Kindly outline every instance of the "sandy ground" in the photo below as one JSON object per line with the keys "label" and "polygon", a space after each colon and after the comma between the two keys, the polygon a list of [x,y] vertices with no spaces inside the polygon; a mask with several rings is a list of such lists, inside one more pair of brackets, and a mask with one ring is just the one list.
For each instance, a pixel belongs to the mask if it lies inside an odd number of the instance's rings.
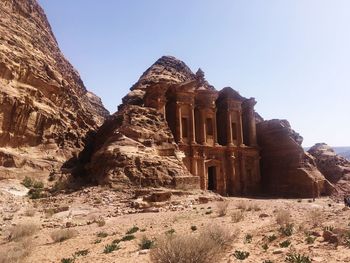
{"label": "sandy ground", "polygon": [[[223,198],[228,204],[227,213],[223,216],[218,215],[218,207],[222,202],[218,196],[200,191],[180,196],[172,196],[169,201],[153,204],[152,212],[143,212],[131,207],[132,191],[118,191],[100,187],[91,187],[69,194],[61,194],[47,199],[31,200],[19,194],[23,190],[19,185],[7,188],[2,185],[0,189],[0,220],[1,226],[0,259],[8,252],[10,247],[17,247],[20,241],[8,241],[10,226],[21,226],[21,224],[35,224],[41,228],[30,237],[31,246],[27,249],[29,254],[18,262],[61,262],[65,258],[72,258],[77,251],[86,250],[86,255],[75,256],[75,262],[150,262],[150,250],[141,250],[139,246],[141,239],[145,237],[151,240],[157,240],[171,231],[176,235],[196,235],[210,227],[218,226],[227,228],[235,237],[220,262],[262,262],[269,260],[273,262],[284,262],[288,253],[307,255],[313,262],[350,262],[350,248],[340,242],[338,245],[323,241],[323,233],[326,226],[334,232],[339,228],[344,232],[349,231],[350,211],[341,203],[337,203],[328,198],[320,198],[315,201],[304,199],[273,199]],[[290,211],[289,221],[293,224],[294,230],[292,236],[284,236],[280,231],[280,226],[275,220],[280,211]],[[133,240],[119,242],[119,249],[110,253],[104,253],[105,246],[117,239],[122,239],[128,230],[135,226],[139,228]],[[62,242],[54,242],[50,234],[59,229],[69,229],[77,232],[73,237]],[[242,261],[234,257],[236,250],[249,252],[249,256]],[[309,232],[315,240],[311,245],[305,241]],[[243,213],[243,218],[236,223],[232,215]],[[203,204],[198,201],[199,197],[205,197],[213,201]],[[286,248],[279,246],[284,240],[289,240],[291,244]],[[267,237],[276,235],[276,240],[269,241]],[[17,190],[8,192],[8,188]],[[193,232],[193,225],[198,229]],[[247,236],[251,235],[251,241]]]}

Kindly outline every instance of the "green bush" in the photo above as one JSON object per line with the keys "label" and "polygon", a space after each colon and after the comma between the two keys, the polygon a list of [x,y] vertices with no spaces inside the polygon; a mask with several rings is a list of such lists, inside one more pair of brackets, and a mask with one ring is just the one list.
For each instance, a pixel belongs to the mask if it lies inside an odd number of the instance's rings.
{"label": "green bush", "polygon": [[151,240],[146,237],[143,237],[141,240],[140,244],[139,245],[140,249],[149,249],[153,247],[154,245],[154,241]]}
{"label": "green bush", "polygon": [[240,260],[244,260],[249,257],[250,253],[249,252],[236,250],[233,254],[234,257]]}
{"label": "green bush", "polygon": [[316,239],[317,238],[309,235],[308,235],[305,240],[307,244],[313,244]]}
{"label": "green bush", "polygon": [[29,177],[27,176],[23,179],[22,184],[22,185],[28,188],[31,188],[33,185],[33,180]]}
{"label": "green bush", "polygon": [[252,241],[253,236],[251,234],[247,234],[245,237],[245,243],[251,243]]}
{"label": "green bush", "polygon": [[108,233],[104,232],[98,232],[97,235],[97,237],[102,238],[104,238],[108,236]]}
{"label": "green bush", "polygon": [[129,229],[126,233],[128,235],[135,233],[139,230],[139,227],[135,226],[133,226],[133,227]]}
{"label": "green bush", "polygon": [[122,241],[128,241],[132,240],[136,238],[134,235],[128,235],[124,236],[121,240]]}
{"label": "green bush", "polygon": [[307,256],[294,253],[292,254],[288,254],[285,260],[286,262],[293,263],[311,263],[311,259]]}
{"label": "green bush", "polygon": [[86,256],[89,252],[89,250],[87,249],[83,250],[80,250],[74,253],[76,254],[73,255],[80,256]]}
{"label": "green bush", "polygon": [[74,263],[75,262],[75,258],[63,258],[62,260],[61,258],[61,263]]}
{"label": "green bush", "polygon": [[284,241],[279,244],[280,246],[280,247],[284,248],[289,247],[289,246],[291,243],[291,241],[290,240],[286,240]]}
{"label": "green bush", "polygon": [[194,231],[198,230],[197,229],[197,226],[193,225],[192,227],[191,225],[191,230]]}
{"label": "green bush", "polygon": [[294,230],[294,225],[292,224],[286,224],[286,225],[281,227],[280,230],[281,233],[285,236],[291,236],[293,234]]}
{"label": "green bush", "polygon": [[113,243],[111,244],[107,244],[104,249],[104,253],[107,254],[119,249],[119,246],[117,244],[113,244]]}
{"label": "green bush", "polygon": [[274,234],[271,235],[267,237],[269,242],[272,242],[277,239],[277,236]]}

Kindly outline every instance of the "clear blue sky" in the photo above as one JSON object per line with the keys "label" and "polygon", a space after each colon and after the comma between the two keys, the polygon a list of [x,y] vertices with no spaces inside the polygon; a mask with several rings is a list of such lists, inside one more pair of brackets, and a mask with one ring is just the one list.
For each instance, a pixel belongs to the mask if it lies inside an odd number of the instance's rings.
{"label": "clear blue sky", "polygon": [[199,66],[205,71],[207,80],[218,89],[229,86],[239,91],[243,96],[256,98],[258,102],[256,109],[265,119],[280,118],[289,120],[293,128],[304,137],[304,146],[310,146],[317,142],[325,142],[334,146],[350,146],[350,1],[344,0],[190,0],[165,1],[161,0],[38,0],[45,10],[62,51],[79,72],[87,88],[102,98],[104,104],[111,112],[115,111],[122,98],[145,70],[162,55],[172,55],[182,60],[195,72]]}

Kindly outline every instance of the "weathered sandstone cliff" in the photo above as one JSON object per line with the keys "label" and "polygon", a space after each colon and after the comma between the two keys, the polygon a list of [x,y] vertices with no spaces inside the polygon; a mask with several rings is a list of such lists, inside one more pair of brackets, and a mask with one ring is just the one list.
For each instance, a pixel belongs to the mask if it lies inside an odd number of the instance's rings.
{"label": "weathered sandstone cliff", "polygon": [[330,184],[318,170],[314,159],[311,155],[305,152],[301,145],[303,138],[292,129],[288,121],[274,119],[276,120],[262,121],[257,124],[258,143],[261,148],[261,170],[263,189],[266,194],[271,194],[290,197],[309,197],[318,196],[322,194],[330,194],[332,187]]}
{"label": "weathered sandstone cliff", "polygon": [[308,151],[315,159],[317,167],[322,174],[323,174],[326,179],[333,183],[336,189],[336,195],[348,195],[350,192],[350,161],[339,155],[337,155],[331,147],[324,143],[319,143],[311,147]]}
{"label": "weathered sandstone cliff", "polygon": [[[119,111],[109,117],[99,129],[90,147],[85,168],[87,173],[91,180],[101,184],[120,185],[160,186],[188,188],[196,188],[198,184],[198,178],[191,175],[183,163],[183,153],[179,151],[167,122],[162,115],[153,108],[145,107],[143,98],[148,88],[155,87],[161,83],[162,88],[172,84],[193,79],[195,75],[190,70],[183,62],[172,57],[164,56],[158,60],[142,75],[137,83],[133,85],[129,94],[123,100],[123,104],[119,106]],[[85,159],[87,156],[82,154]]]}
{"label": "weathered sandstone cliff", "polygon": [[83,147],[86,133],[97,128],[108,114],[98,97],[87,91],[78,73],[64,57],[59,48],[43,10],[35,0],[2,0],[0,6],[0,164],[2,168],[0,174],[6,176],[15,173],[16,169],[30,168],[36,170],[47,170],[62,162],[74,152]]}

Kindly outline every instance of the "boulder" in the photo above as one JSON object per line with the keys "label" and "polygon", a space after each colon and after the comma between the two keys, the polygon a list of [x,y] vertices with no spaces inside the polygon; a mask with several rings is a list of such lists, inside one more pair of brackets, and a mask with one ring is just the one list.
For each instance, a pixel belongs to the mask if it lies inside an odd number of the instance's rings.
{"label": "boulder", "polygon": [[336,154],[333,148],[324,143],[319,143],[311,147],[308,151],[315,159],[317,167],[320,171],[330,182],[335,183],[342,179],[350,179],[350,161],[345,158],[341,156]]}

